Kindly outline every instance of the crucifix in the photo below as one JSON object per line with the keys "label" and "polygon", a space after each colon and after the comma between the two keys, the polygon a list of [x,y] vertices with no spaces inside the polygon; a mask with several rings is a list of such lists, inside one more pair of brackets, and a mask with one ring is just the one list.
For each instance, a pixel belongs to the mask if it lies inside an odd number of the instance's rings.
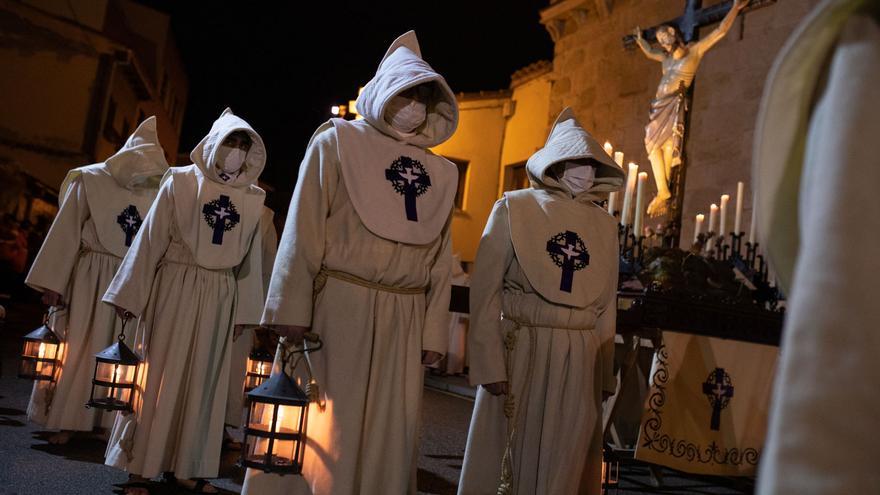
{"label": "crucifix", "polygon": [[416,202],[416,198],[424,193],[430,187],[431,183],[430,178],[421,163],[408,157],[400,156],[385,172],[386,180],[390,181],[397,192],[404,196],[406,217],[408,221],[418,221]]}
{"label": "crucifix", "polygon": [[[632,34],[623,38],[625,47],[638,46],[647,58],[661,63],[662,77],[649,112],[649,122],[646,128],[645,145],[657,187],[657,194],[648,207],[648,214],[654,217],[668,214],[668,225],[674,233],[680,230],[685,175],[684,158],[684,148],[688,119],[687,111],[693,93],[692,85],[696,72],[704,54],[726,35],[731,28],[738,14],[766,6],[777,0],[728,0],[702,9],[702,0],[686,0],[685,11],[681,16],[645,30],[637,27]],[[699,38],[699,28],[721,21],[720,25],[703,38]],[[661,47],[653,48],[650,41],[656,41]]]}
{"label": "crucifix", "polygon": [[582,239],[574,232],[570,231],[566,231],[556,235],[547,242],[547,250],[553,260],[562,270],[560,286],[560,290],[566,292],[572,292],[573,276],[575,271],[585,268],[589,263],[589,254],[585,248]]}
{"label": "crucifix", "polygon": [[710,424],[711,431],[720,431],[720,421],[721,411],[726,408],[734,394],[734,387],[732,386],[730,377],[723,368],[716,368],[709,376],[707,380],[702,386],[703,392],[707,397],[712,408],[712,412]]}
{"label": "crucifix", "polygon": [[209,202],[203,206],[203,214],[208,225],[213,228],[212,244],[222,245],[224,232],[230,230],[239,222],[240,218],[235,206],[227,195],[220,195],[219,199]]}
{"label": "crucifix", "polygon": [[117,221],[124,233],[125,237],[125,246],[130,247],[134,236],[136,235],[142,223],[141,217],[135,205],[129,205],[117,217]]}

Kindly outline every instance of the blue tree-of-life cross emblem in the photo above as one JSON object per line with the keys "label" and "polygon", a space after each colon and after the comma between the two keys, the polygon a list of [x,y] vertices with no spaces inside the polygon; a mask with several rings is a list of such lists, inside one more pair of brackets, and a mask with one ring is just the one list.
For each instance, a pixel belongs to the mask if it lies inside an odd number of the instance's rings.
{"label": "blue tree-of-life cross emblem", "polygon": [[577,233],[567,230],[556,235],[547,241],[547,245],[546,249],[554,263],[562,269],[560,286],[560,290],[571,293],[573,281],[574,272],[583,269],[589,265],[590,257],[583,240],[579,237]]}
{"label": "blue tree-of-life cross emblem", "polygon": [[406,217],[408,221],[418,221],[418,217],[416,203],[416,198],[426,192],[431,185],[430,177],[422,164],[418,161],[406,156],[400,156],[392,162],[391,166],[385,170],[385,176],[386,180],[390,181],[395,191],[404,196]]}
{"label": "blue tree-of-life cross emblem", "polygon": [[212,244],[222,245],[224,233],[233,229],[240,222],[240,216],[235,206],[227,195],[220,195],[219,198],[203,205],[202,213],[206,222],[213,230]]}
{"label": "blue tree-of-life cross emblem", "polygon": [[128,205],[117,217],[117,221],[125,235],[125,246],[130,247],[134,237],[142,224],[142,220],[136,205]]}
{"label": "blue tree-of-life cross emblem", "polygon": [[716,368],[710,374],[706,381],[702,386],[703,392],[707,397],[712,410],[710,425],[711,430],[716,431],[720,431],[720,418],[722,409],[726,408],[734,394],[734,388],[730,377],[723,368]]}

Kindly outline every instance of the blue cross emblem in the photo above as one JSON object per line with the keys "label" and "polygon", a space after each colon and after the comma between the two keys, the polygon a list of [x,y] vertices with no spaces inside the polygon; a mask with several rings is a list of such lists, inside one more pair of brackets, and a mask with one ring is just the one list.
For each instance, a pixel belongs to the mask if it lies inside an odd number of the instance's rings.
{"label": "blue cross emblem", "polygon": [[142,220],[136,205],[128,205],[117,217],[117,221],[125,235],[125,246],[130,247],[134,237],[142,224]]}
{"label": "blue cross emblem", "polygon": [[222,245],[223,241],[224,232],[232,230],[240,221],[240,216],[235,206],[227,195],[220,195],[219,198],[203,205],[202,213],[206,222],[213,230],[212,244]]}
{"label": "blue cross emblem", "polygon": [[390,181],[395,191],[404,196],[406,216],[408,221],[418,221],[416,202],[416,198],[426,192],[431,185],[430,177],[422,164],[418,161],[405,156],[399,156],[385,172],[386,180]]}
{"label": "blue cross emblem", "polygon": [[556,235],[547,241],[547,245],[546,249],[554,263],[562,269],[560,286],[560,290],[571,293],[572,289],[573,279],[574,272],[583,269],[589,265],[589,254],[582,239],[574,232],[567,230]]}
{"label": "blue cross emblem", "polygon": [[702,386],[703,394],[707,396],[709,403],[712,408],[712,413],[710,425],[711,430],[717,431],[720,430],[720,417],[722,409],[726,408],[734,394],[734,388],[730,377],[723,368],[716,368],[709,376]]}

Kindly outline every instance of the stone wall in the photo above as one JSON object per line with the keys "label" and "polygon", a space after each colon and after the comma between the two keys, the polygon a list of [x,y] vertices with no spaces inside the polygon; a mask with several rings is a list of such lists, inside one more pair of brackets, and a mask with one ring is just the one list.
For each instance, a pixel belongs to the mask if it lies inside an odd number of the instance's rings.
{"label": "stone wall", "polygon": [[[642,171],[651,173],[643,143],[648,108],[660,78],[660,65],[644,57],[638,49],[625,50],[621,38],[638,26],[646,28],[674,18],[683,12],[684,1],[629,0],[623,1],[587,1],[565,0],[552,4],[542,12],[542,20],[555,39],[554,78],[548,120],[553,119],[564,106],[572,106],[580,120],[601,143],[607,140],[624,153],[626,161],[636,161]],[[684,208],[682,240],[692,239],[695,213],[708,213],[710,202],[718,203],[721,194],[731,194],[729,226],[733,223],[733,208],[737,180],[746,182],[744,222],[743,229],[747,231],[751,214],[750,180],[752,137],[763,86],[772,63],[788,36],[818,0],[781,0],[776,3],[748,13],[737,21],[726,38],[707,53],[696,76],[689,134],[687,143],[688,167]],[[651,176],[648,200],[656,191]],[[714,29],[716,24],[703,28],[703,32]],[[704,6],[719,2],[706,0]]]}

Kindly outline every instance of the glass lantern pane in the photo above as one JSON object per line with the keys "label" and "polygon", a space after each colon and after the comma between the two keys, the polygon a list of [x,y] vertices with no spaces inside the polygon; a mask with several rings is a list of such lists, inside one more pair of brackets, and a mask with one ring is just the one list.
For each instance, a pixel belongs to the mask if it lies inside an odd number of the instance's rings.
{"label": "glass lantern pane", "polygon": [[[251,403],[251,419],[250,428],[267,432],[272,431],[279,433],[293,434],[300,433],[300,421],[304,410],[303,406],[292,406]],[[300,440],[283,440],[275,439],[271,442],[272,448],[271,465],[278,467],[290,467],[297,459],[296,455],[299,449]],[[248,436],[248,442],[246,454],[248,459],[256,462],[265,463],[270,443],[270,439],[254,436]],[[278,418],[273,430],[272,421],[277,408]]]}

